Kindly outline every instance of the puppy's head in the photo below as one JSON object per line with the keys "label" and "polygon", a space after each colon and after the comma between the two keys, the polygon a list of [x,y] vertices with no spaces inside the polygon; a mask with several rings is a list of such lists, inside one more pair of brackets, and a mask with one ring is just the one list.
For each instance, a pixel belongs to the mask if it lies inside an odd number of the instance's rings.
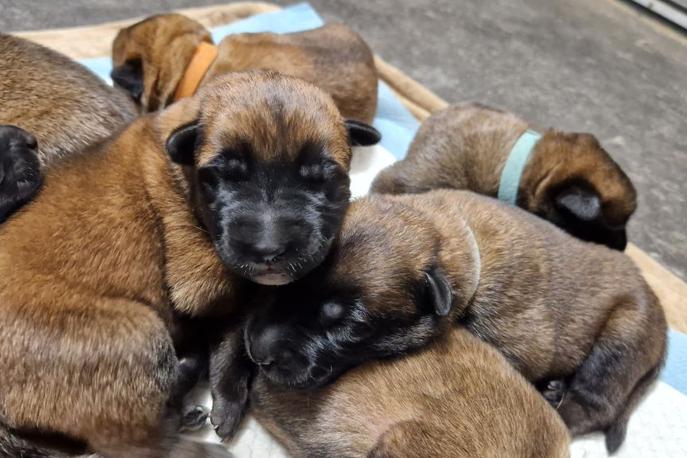
{"label": "puppy's head", "polygon": [[592,135],[549,131],[542,138],[536,147],[523,175],[518,205],[552,222],[579,238],[606,245],[615,249],[623,250],[627,242],[625,227],[628,220],[636,208],[636,191],[629,178]]}
{"label": "puppy's head", "polygon": [[438,240],[436,229],[414,211],[376,196],[351,203],[340,235],[326,260],[309,275],[262,298],[261,305],[245,326],[245,343],[248,355],[272,382],[299,387],[314,387],[327,383],[347,369],[364,361],[398,355],[421,347],[443,331],[449,323],[448,317],[453,301],[453,288],[437,260]]}
{"label": "puppy's head", "polygon": [[171,104],[175,90],[198,46],[202,42],[212,42],[209,32],[198,22],[179,14],[163,14],[152,16],[129,27],[120,30],[113,43],[112,58],[113,69],[111,75],[114,84],[124,89],[140,106],[142,112],[152,112]]}
{"label": "puppy's head", "polygon": [[[255,282],[270,285],[284,284],[301,277],[322,261],[338,231],[350,198],[348,170],[351,158],[351,144],[367,136],[370,126],[344,122],[330,97],[314,86],[301,80],[270,72],[247,72],[229,74],[204,87],[192,98],[173,105],[160,116],[161,124],[172,127],[166,141],[166,149],[172,161],[182,166],[189,188],[189,197],[200,221],[207,230],[223,263],[233,271]],[[184,116],[176,117],[177,111],[185,111]],[[196,106],[192,109],[180,110],[184,106]]]}

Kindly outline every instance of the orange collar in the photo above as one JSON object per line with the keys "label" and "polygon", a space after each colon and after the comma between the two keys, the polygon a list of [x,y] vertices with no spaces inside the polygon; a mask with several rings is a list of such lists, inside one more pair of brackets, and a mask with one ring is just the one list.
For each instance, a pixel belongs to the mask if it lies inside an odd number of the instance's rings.
{"label": "orange collar", "polygon": [[216,46],[210,43],[205,42],[201,42],[198,46],[184,74],[178,84],[174,96],[174,101],[178,100],[182,98],[191,96],[195,93],[203,78],[206,74],[209,68],[215,60],[218,54],[218,50]]}

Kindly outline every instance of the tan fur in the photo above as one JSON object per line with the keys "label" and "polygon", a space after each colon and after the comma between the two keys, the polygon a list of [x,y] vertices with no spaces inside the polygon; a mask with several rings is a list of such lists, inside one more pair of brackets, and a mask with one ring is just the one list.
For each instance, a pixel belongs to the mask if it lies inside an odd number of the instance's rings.
{"label": "tan fur", "polygon": [[[496,197],[504,164],[515,142],[531,126],[513,114],[476,104],[454,105],[434,113],[423,123],[411,145],[407,157],[380,173],[373,184],[373,192],[396,194],[401,193],[416,193],[439,188],[463,189]],[[550,129],[545,132],[533,151],[526,165],[519,186],[517,204],[524,209],[549,219],[553,211],[553,193],[559,186],[582,178],[600,192],[604,223],[610,226],[624,225],[636,208],[636,192],[629,179],[592,135],[567,133]]]}
{"label": "tan fur", "polygon": [[563,423],[530,384],[512,369],[498,352],[461,329],[456,329],[422,351],[394,361],[370,363],[350,371],[335,383],[319,390],[304,392],[270,384],[264,377],[257,378],[252,395],[254,411],[261,423],[285,443],[293,456],[380,457],[480,457],[547,458],[569,456],[568,445],[570,439]]}
{"label": "tan fur", "polygon": [[[661,306],[629,257],[606,247],[579,241],[547,222],[498,201],[468,192],[442,190],[422,194],[391,196],[376,195],[354,202],[348,212],[337,244],[330,255],[331,268],[326,273],[325,283],[355,285],[369,314],[412,315],[417,306],[408,285],[422,283],[426,270],[439,266],[447,275],[454,292],[452,318],[501,350],[508,360],[531,381],[538,382],[561,378],[569,381],[569,389],[559,409],[574,434],[600,429],[623,427],[634,405],[646,388],[655,378],[664,358],[666,345],[666,322]],[[597,404],[589,406],[583,400],[596,399]]]}
{"label": "tan fur", "polygon": [[[236,313],[240,291],[238,279],[222,266],[206,233],[199,226],[188,204],[187,185],[182,170],[170,162],[164,147],[167,137],[178,127],[199,118],[204,126],[205,148],[195,160],[200,163],[230,145],[237,136],[273,145],[260,160],[271,160],[270,154],[294,154],[290,141],[312,137],[326,146],[336,160],[348,165],[350,154],[343,122],[330,98],[308,83],[274,74],[254,72],[221,77],[194,97],[174,105],[159,115],[139,118],[119,136],[84,155],[49,169],[43,192],[0,229],[0,386],[0,421],[13,428],[34,428],[59,432],[84,441],[102,454],[109,456],[143,456],[167,456],[151,449],[163,434],[161,421],[178,367],[170,334],[174,312],[195,316]],[[281,111],[270,111],[267,101],[281,100]]]}
{"label": "tan fur", "polygon": [[[255,69],[270,70],[301,78],[318,86],[330,94],[344,117],[370,123],[374,117],[377,101],[377,76],[372,53],[361,37],[349,28],[341,24],[330,24],[313,30],[289,34],[251,33],[231,35],[223,39],[218,45],[218,57],[209,69],[201,84],[205,84],[218,76],[231,72]],[[120,31],[113,44],[113,67],[121,66],[126,61],[139,59],[143,62],[145,91],[141,101],[143,111],[151,111],[167,105],[187,67],[199,42],[210,41],[209,33],[199,24],[191,19],[177,14],[166,14],[152,17]]]}
{"label": "tan fur", "polygon": [[[173,13],[169,14],[152,16],[118,32],[112,46],[113,69],[129,61],[141,61],[143,72],[143,93],[140,100],[141,108],[143,113],[155,111],[170,104],[176,88],[199,43],[204,42],[212,43],[210,33],[199,23],[182,15]],[[166,25],[160,28],[160,22]]]}
{"label": "tan fur", "polygon": [[85,68],[63,55],[44,47],[10,35],[0,33],[0,124],[10,124],[20,127],[34,135],[38,141],[39,160],[45,165],[82,150],[89,145],[104,140],[135,117],[135,107],[124,93],[108,86]]}

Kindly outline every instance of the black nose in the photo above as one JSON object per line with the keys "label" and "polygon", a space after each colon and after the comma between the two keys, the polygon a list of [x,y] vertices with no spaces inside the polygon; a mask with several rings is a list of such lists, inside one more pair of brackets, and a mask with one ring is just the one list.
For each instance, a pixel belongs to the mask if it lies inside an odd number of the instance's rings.
{"label": "black nose", "polygon": [[249,354],[254,362],[265,369],[271,367],[277,367],[283,369],[291,367],[295,359],[295,354],[288,346],[285,334],[279,326],[268,326],[258,333],[253,335],[250,340],[249,347]]}
{"label": "black nose", "polygon": [[278,243],[274,241],[260,241],[249,248],[249,249],[255,262],[264,263],[269,263],[275,261],[286,252],[287,247],[285,243]]}

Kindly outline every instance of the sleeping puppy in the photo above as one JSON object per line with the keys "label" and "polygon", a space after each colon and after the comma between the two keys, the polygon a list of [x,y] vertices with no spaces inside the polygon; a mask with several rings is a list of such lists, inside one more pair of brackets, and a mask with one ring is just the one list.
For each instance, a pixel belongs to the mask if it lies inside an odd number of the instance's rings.
{"label": "sleeping puppy", "polygon": [[42,181],[41,167],[49,166],[106,138],[133,119],[136,111],[134,105],[124,93],[108,86],[85,68],[63,55],[42,46],[17,37],[0,33],[0,151],[0,223],[37,193]]}
{"label": "sleeping puppy", "polygon": [[341,24],[331,24],[309,31],[285,34],[261,33],[246,33],[227,36],[215,47],[209,33],[200,23],[179,14],[165,14],[153,16],[120,31],[113,43],[113,65],[112,78],[115,83],[127,90],[140,105],[143,112],[155,111],[178,99],[192,94],[198,86],[205,84],[217,76],[236,71],[256,69],[271,70],[301,78],[318,86],[330,94],[344,117],[368,123],[372,121],[377,106],[377,75],[372,52],[362,38],[351,29]]}
{"label": "sleeping puppy", "polygon": [[636,208],[636,192],[629,178],[591,134],[566,133],[550,129],[541,134],[531,131],[527,123],[513,114],[476,104],[452,105],[433,114],[423,123],[411,145],[407,157],[381,172],[373,183],[372,192],[393,194],[404,193],[418,193],[439,188],[464,189],[505,200],[552,222],[578,238],[603,244],[615,249],[624,250],[627,242],[625,225]]}
{"label": "sleeping puppy", "polygon": [[[444,190],[414,195],[374,196],[352,203],[339,236],[326,260],[308,276],[261,299],[263,304],[244,327],[245,352],[239,344],[226,344],[225,360],[230,359],[233,369],[253,363],[273,383],[300,388],[325,385],[347,369],[368,360],[395,356],[419,349],[457,323],[498,348],[527,379],[545,388],[545,396],[553,402],[574,436],[596,430],[605,431],[608,450],[616,450],[624,438],[626,423],[639,398],[656,378],[665,355],[666,323],[660,304],[630,259],[622,253],[575,239],[554,226],[519,209],[469,192]],[[214,384],[215,399],[230,398],[236,383]],[[232,372],[229,381],[241,380],[239,372]]]}
{"label": "sleeping puppy", "polygon": [[569,457],[569,436],[564,424],[547,403],[526,380],[514,370],[498,352],[463,329],[455,328],[423,350],[405,358],[367,364],[354,369],[344,375],[334,384],[315,390],[295,390],[272,382],[263,374],[258,376],[251,389],[251,403],[254,413],[261,424],[283,443],[293,457],[369,457],[373,458],[424,457],[520,457],[537,458]]}
{"label": "sleeping puppy", "polygon": [[304,81],[273,73],[245,72],[220,77],[191,98],[185,99],[159,114],[141,117],[117,136],[82,155],[48,169],[43,192],[0,228],[0,405],[0,450],[11,456],[25,456],[22,437],[31,432],[50,432],[81,441],[86,448],[108,457],[208,456],[210,446],[186,455],[189,444],[177,437],[169,406],[184,378],[185,364],[177,357],[174,335],[178,317],[210,317],[214,322],[229,322],[250,295],[252,285],[241,278],[263,283],[283,283],[303,276],[325,256],[348,204],[348,169],[355,129],[348,129],[329,95]]}

